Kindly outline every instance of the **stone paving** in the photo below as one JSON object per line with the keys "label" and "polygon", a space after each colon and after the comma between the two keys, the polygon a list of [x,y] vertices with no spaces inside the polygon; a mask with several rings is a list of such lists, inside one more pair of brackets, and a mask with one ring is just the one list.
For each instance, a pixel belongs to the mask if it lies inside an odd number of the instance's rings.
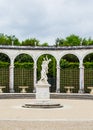
{"label": "stone paving", "polygon": [[36,99],[0,99],[0,130],[93,130],[93,100],[74,100],[62,99],[52,100],[54,101],[62,104],[63,106],[62,108],[52,109],[40,109],[24,108],[20,107],[26,103],[32,102]]}

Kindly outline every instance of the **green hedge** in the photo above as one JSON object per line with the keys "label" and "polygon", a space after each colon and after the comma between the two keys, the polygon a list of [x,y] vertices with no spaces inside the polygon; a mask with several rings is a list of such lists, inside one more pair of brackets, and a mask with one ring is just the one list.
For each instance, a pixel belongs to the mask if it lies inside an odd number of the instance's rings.
{"label": "green hedge", "polygon": [[3,67],[4,67],[8,68],[10,64],[11,63],[5,62],[0,61],[0,68]]}
{"label": "green hedge", "polygon": [[84,62],[84,67],[87,68],[93,68],[93,62],[86,62],[85,64]]}
{"label": "green hedge", "polygon": [[[62,62],[60,64],[61,69],[66,68],[79,68],[79,62],[69,62],[65,60],[62,60]],[[93,62],[86,62],[83,64],[85,68],[93,68]]]}
{"label": "green hedge", "polygon": [[33,63],[28,62],[27,64],[27,62],[21,63],[16,62],[14,65],[15,65],[15,68],[29,68],[27,69],[32,68],[33,68]]}

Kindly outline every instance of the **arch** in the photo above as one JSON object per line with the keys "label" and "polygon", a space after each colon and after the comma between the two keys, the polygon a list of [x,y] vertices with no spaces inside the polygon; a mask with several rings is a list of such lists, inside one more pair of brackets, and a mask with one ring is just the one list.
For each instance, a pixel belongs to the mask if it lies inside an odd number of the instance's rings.
{"label": "arch", "polygon": [[1,51],[0,49],[0,53],[5,54],[11,61],[11,56],[9,52],[5,51]]}
{"label": "arch", "polygon": [[34,58],[32,54],[25,52],[19,52],[15,55],[14,60],[14,62],[16,58],[20,55],[25,54],[31,57],[33,60],[34,62]]}
{"label": "arch", "polygon": [[9,92],[9,71],[10,61],[10,57],[5,53],[0,52],[0,62],[1,60],[0,65],[0,86],[5,86],[4,91],[5,92]]}
{"label": "arch", "polygon": [[[11,58],[9,57],[9,55],[7,55],[7,53],[4,53],[4,52],[0,52],[0,55],[2,54],[3,55],[2,57],[0,57],[0,58],[3,58],[3,61],[4,61],[4,57],[8,58],[8,62],[10,62]],[[7,60],[5,59],[6,62]],[[3,57],[3,56],[5,56]],[[1,59],[0,60],[1,60]]]}
{"label": "arch", "polygon": [[82,60],[84,61],[84,58],[88,55],[92,53],[93,53],[93,50],[88,50],[84,52],[82,56]]}
{"label": "arch", "polygon": [[56,60],[57,62],[57,58],[55,54],[51,52],[40,52],[36,57],[36,61],[38,61],[39,57],[43,55],[49,55],[53,56]]}
{"label": "arch", "polygon": [[84,63],[84,59],[89,55],[93,53],[93,51],[88,51],[84,53],[83,57],[82,58]]}
{"label": "arch", "polygon": [[[21,53],[18,55],[17,56],[14,61],[15,64],[16,62],[14,70],[14,80],[15,78],[14,83],[14,87],[16,92],[21,92],[20,86],[27,86],[26,92],[27,91],[28,92],[33,92],[34,84],[34,80],[33,73],[34,69],[33,71],[34,66],[34,62],[33,58],[29,55],[25,53]],[[23,55],[23,59],[22,57]]]}
{"label": "arch", "polygon": [[[71,53],[66,53],[65,56],[64,54],[60,60],[60,91],[62,92],[66,92],[66,86],[73,86],[73,90],[71,91],[76,92],[78,92],[79,88],[79,59],[78,58],[75,54]],[[76,59],[73,58],[76,57]]]}
{"label": "arch", "polygon": [[93,52],[87,52],[83,59],[84,67],[84,90],[87,94],[88,93],[91,91],[87,88],[90,86],[93,86]]}
{"label": "arch", "polygon": [[44,57],[46,57],[46,54],[48,58],[49,59],[51,59],[51,62],[49,64],[49,70],[47,76],[48,74],[48,81],[51,85],[50,90],[51,92],[55,92],[56,90],[56,70],[57,62],[54,56],[50,54],[47,54],[44,53],[42,56],[41,54],[39,58],[38,56],[37,64],[38,68],[37,66],[37,76],[38,78],[37,79],[39,80],[41,76],[40,74],[41,72],[41,65]]}
{"label": "arch", "polygon": [[64,52],[61,56],[60,61],[62,58],[63,57],[66,55],[70,55],[69,54],[76,56],[80,62],[80,55],[76,54],[78,53],[70,52]]}

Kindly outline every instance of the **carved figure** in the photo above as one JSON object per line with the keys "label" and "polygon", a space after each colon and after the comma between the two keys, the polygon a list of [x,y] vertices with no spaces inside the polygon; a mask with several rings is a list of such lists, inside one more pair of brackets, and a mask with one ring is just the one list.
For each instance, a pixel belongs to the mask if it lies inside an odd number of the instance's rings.
{"label": "carved figure", "polygon": [[41,66],[42,66],[41,74],[41,78],[40,81],[45,83],[49,83],[47,81],[48,77],[47,79],[48,67],[48,65],[51,60],[52,59],[48,59],[47,55],[44,59],[43,57],[43,61]]}

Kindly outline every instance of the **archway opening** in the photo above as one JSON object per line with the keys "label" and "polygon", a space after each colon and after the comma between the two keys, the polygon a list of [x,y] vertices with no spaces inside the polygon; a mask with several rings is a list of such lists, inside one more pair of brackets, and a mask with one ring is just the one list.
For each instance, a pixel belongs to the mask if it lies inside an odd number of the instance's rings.
{"label": "archway opening", "polygon": [[87,93],[91,92],[89,91],[91,90],[87,87],[93,87],[93,53],[91,53],[85,56],[83,61],[84,65],[84,91]]}
{"label": "archway opening", "polygon": [[77,57],[75,55],[71,54],[67,54],[63,56],[60,61],[60,92],[67,92],[67,87],[73,88],[71,90],[71,92],[76,93],[78,92],[79,88],[79,61]]}
{"label": "archway opening", "polygon": [[3,92],[7,93],[8,91],[9,93],[9,69],[10,63],[10,59],[6,54],[2,53],[0,53],[0,86],[2,87],[6,87],[4,88],[3,88]]}
{"label": "archway opening", "polygon": [[33,92],[34,84],[33,74],[33,70],[34,62],[31,56],[27,54],[21,54],[17,56],[14,62],[15,67],[14,70],[14,86],[15,92],[22,92],[22,87],[25,87],[23,86],[28,87],[24,90],[27,92],[29,92],[27,93]]}
{"label": "archway opening", "polygon": [[56,60],[52,55],[48,54],[43,54],[45,55],[42,55],[38,58],[37,63],[37,79],[38,81],[41,77],[41,65],[44,57],[45,58],[47,55],[48,59],[51,59],[51,61],[48,66],[48,72],[47,77],[48,75],[48,81],[50,85],[51,83],[50,92],[55,92],[56,90]]}

